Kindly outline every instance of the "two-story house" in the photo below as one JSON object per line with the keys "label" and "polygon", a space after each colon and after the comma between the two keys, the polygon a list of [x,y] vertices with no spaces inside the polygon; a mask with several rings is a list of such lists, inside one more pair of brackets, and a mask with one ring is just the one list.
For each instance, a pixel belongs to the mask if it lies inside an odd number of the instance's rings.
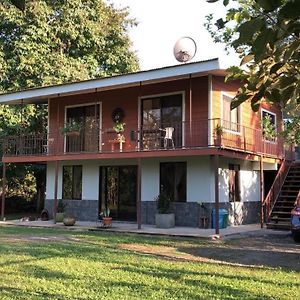
{"label": "two-story house", "polygon": [[279,132],[282,126],[282,114],[278,108],[262,104],[259,112],[253,112],[250,103],[246,102],[234,110],[230,110],[230,104],[239,86],[238,82],[224,83],[225,70],[221,69],[218,58],[206,61],[186,64],[123,75],[33,89],[0,95],[0,104],[48,103],[48,130],[43,134],[14,137],[9,137],[4,144],[2,162],[7,163],[43,163],[47,165],[47,181],[45,207],[51,214],[55,213],[57,199],[63,199],[69,213],[74,214],[78,220],[96,220],[105,206],[109,206],[113,219],[137,222],[139,224],[154,224],[156,208],[154,198],[163,190],[173,199],[172,208],[175,213],[176,226],[199,226],[200,215],[210,214],[212,208],[228,208],[230,224],[242,224],[259,222],[261,209],[263,170],[275,170],[285,155],[283,144],[280,138],[270,139],[264,137],[261,121],[268,114]]}

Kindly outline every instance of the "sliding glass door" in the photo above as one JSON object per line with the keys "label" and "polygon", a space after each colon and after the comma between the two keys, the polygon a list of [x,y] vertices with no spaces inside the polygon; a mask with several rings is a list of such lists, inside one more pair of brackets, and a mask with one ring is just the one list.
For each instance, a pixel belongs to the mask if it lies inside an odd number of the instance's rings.
{"label": "sliding glass door", "polygon": [[111,210],[111,215],[115,220],[130,221],[136,221],[136,195],[137,173],[137,166],[106,166],[104,167],[100,167],[100,175],[99,208],[99,213],[107,207]]}
{"label": "sliding glass door", "polygon": [[[182,116],[182,94],[176,94],[174,95],[162,96],[150,98],[142,99],[142,133],[143,149],[154,149],[172,146],[173,147],[182,147],[182,127],[183,123]],[[173,128],[170,132],[167,128]],[[167,135],[168,140],[165,139]]]}
{"label": "sliding glass door", "polygon": [[100,112],[100,108],[99,103],[95,105],[81,106],[70,107],[66,108],[66,118],[65,123],[72,127],[75,123],[78,129],[77,132],[70,132],[66,134],[66,152],[95,152],[99,150],[99,146]]}

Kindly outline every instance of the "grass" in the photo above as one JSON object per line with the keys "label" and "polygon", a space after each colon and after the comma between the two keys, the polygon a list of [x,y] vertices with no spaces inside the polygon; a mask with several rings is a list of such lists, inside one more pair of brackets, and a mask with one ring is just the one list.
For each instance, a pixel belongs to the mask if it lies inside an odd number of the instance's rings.
{"label": "grass", "polygon": [[0,227],[0,300],[13,299],[116,299],[300,299],[300,276],[299,272],[281,268],[262,267],[246,265],[237,265],[226,262],[217,261],[210,257],[201,257],[201,249],[205,249],[219,247],[221,242],[216,242],[194,239],[178,239],[171,238],[101,232],[80,232],[51,229],[7,227]]}

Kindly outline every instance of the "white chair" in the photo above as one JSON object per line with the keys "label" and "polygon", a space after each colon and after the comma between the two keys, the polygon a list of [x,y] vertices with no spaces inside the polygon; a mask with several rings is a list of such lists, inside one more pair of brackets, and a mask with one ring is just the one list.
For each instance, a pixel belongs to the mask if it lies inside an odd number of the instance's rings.
{"label": "white chair", "polygon": [[173,127],[166,127],[166,128],[162,130],[165,132],[164,141],[164,148],[167,148],[169,141],[171,142],[173,148],[175,148],[174,143],[173,137],[174,129]]}

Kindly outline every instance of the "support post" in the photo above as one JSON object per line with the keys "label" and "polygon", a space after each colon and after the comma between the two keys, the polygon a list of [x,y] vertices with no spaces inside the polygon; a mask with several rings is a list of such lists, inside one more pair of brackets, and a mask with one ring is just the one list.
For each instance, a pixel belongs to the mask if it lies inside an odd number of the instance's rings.
{"label": "support post", "polygon": [[264,224],[264,184],[263,167],[263,157],[261,154],[260,159],[260,189],[261,207],[261,219],[260,217],[261,224],[261,228],[263,228]]}
{"label": "support post", "polygon": [[192,128],[192,78],[190,73],[189,78],[189,136],[190,134],[189,139],[191,143],[192,141],[192,137],[193,133]]}
{"label": "support post", "polygon": [[141,158],[138,158],[138,162],[137,177],[137,197],[136,201],[137,207],[137,219],[138,229],[141,229]]}
{"label": "support post", "polygon": [[59,165],[59,161],[55,161],[55,171],[54,188],[54,204],[53,211],[54,225],[56,222],[57,205],[58,203],[58,179]]}
{"label": "support post", "polygon": [[1,220],[4,221],[5,215],[5,205],[6,189],[6,165],[7,164],[3,163],[3,170],[2,187],[2,195],[1,212]]}
{"label": "support post", "polygon": [[215,184],[215,234],[218,235],[220,231],[219,224],[219,155],[217,154],[218,155],[214,155],[214,166]]}

